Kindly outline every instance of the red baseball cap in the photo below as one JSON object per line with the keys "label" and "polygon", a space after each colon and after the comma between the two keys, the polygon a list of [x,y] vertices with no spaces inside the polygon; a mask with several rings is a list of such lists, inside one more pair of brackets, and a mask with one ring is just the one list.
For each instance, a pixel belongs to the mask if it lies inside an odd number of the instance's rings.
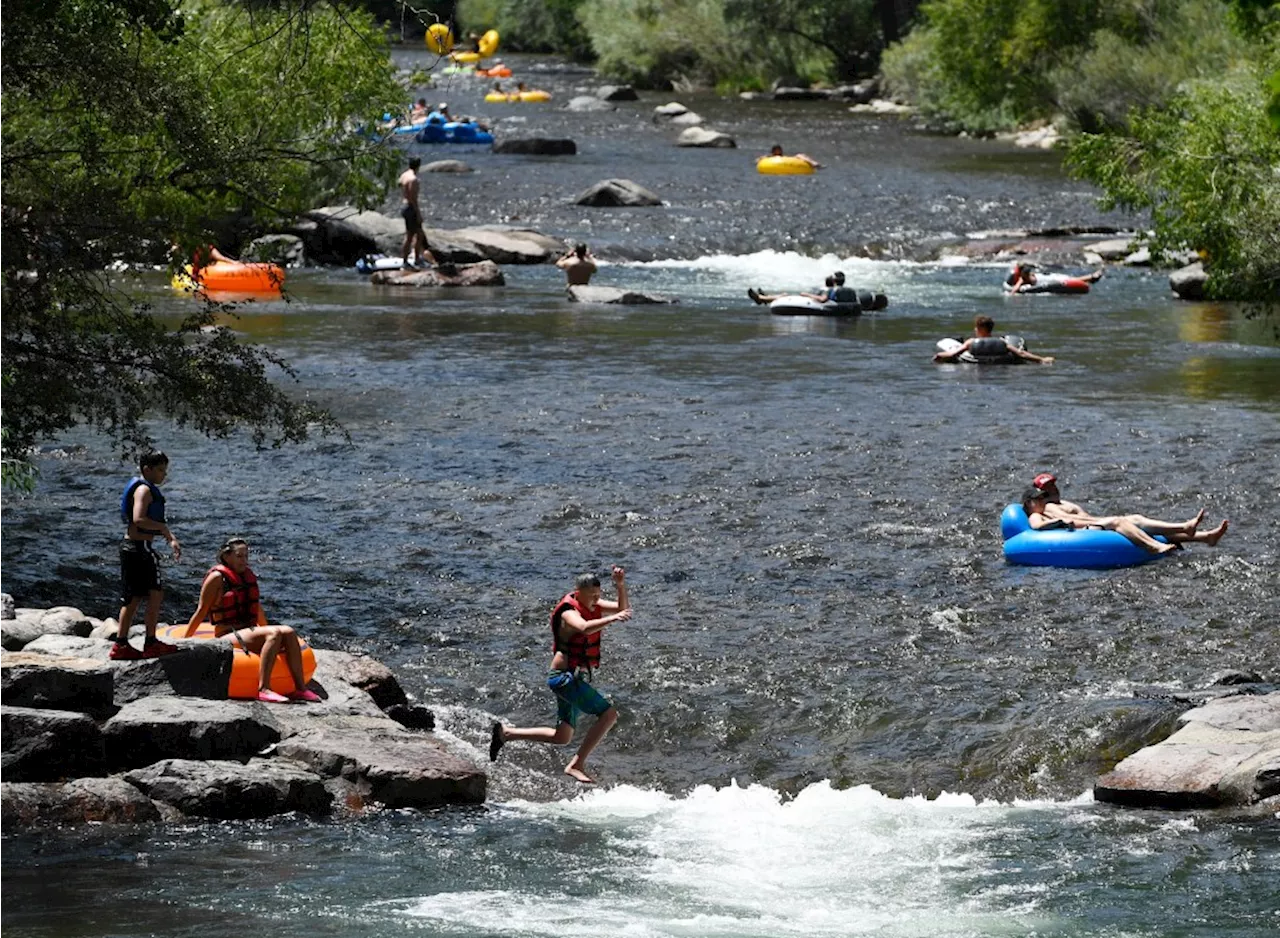
{"label": "red baseball cap", "polygon": [[1051,484],[1056,483],[1056,477],[1050,473],[1040,473],[1033,478],[1033,486],[1042,489]]}

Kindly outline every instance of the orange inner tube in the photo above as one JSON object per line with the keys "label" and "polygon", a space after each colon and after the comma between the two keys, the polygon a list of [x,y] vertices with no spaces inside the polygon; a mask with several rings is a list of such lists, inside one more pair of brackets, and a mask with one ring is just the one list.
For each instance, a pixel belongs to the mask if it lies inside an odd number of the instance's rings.
{"label": "orange inner tube", "polygon": [[[233,663],[227,691],[229,699],[256,699],[259,687],[260,655],[246,652],[238,642],[231,638],[230,643],[233,650]],[[278,693],[289,694],[297,689],[289,671],[285,655],[282,651],[274,661],[270,681],[270,688]],[[314,652],[305,638],[299,635],[302,654],[303,674],[306,682],[310,681],[316,670],[316,662]],[[158,637],[170,641],[186,637],[186,624],[161,626],[157,631]],[[198,627],[192,639],[212,640],[216,638],[212,622],[203,622]]]}
{"label": "orange inner tube", "polygon": [[284,270],[277,265],[266,263],[246,263],[217,261],[201,268],[196,276],[199,285],[208,290],[242,293],[279,293],[285,277]]}

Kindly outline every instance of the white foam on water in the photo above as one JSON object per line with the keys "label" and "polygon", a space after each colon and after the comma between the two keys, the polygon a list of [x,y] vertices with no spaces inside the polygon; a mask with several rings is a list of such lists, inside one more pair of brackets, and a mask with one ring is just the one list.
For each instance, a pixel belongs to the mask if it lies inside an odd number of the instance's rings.
{"label": "white foam on water", "polygon": [[696,271],[723,282],[763,288],[768,292],[808,290],[822,284],[827,276],[838,270],[845,272],[847,284],[859,289],[884,290],[888,285],[901,282],[921,265],[908,261],[884,261],[854,256],[844,257],[834,254],[812,257],[792,251],[777,251],[770,249],[748,254],[737,255],[725,254],[709,255],[691,259],[665,260],[628,263],[627,267]]}
{"label": "white foam on water", "polygon": [[966,794],[891,799],[866,785],[840,791],[823,781],[788,799],[763,786],[700,787],[682,797],[624,785],[553,803],[512,802],[499,809],[516,815],[517,824],[563,829],[566,843],[593,843],[598,857],[543,855],[536,861],[565,868],[552,893],[510,886],[521,877],[504,878],[504,888],[446,892],[394,901],[398,914],[449,933],[557,936],[696,936],[718,938],[761,935],[803,938],[871,934],[881,936],[1030,934],[1062,923],[1040,908],[1047,880],[1007,876],[1007,837],[1019,836],[1029,812],[1054,812],[1055,818],[1071,806],[1047,802],[1012,804],[980,803]]}

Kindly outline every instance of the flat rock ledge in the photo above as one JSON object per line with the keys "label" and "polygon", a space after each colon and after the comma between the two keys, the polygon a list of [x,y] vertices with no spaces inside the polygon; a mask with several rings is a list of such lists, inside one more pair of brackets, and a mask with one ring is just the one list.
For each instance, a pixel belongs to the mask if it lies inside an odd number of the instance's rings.
{"label": "flat rock ledge", "polygon": [[1280,799],[1280,691],[1261,695],[1245,695],[1216,698],[1180,716],[1182,727],[1165,741],[1133,753],[1095,783],[1094,796],[1098,801],[1127,806],[1172,809],[1194,809],[1250,806],[1268,799]]}
{"label": "flat rock ledge", "polygon": [[454,267],[451,272],[437,268],[376,271],[370,277],[370,283],[382,285],[418,287],[461,287],[500,286],[505,284],[505,278],[497,265],[492,260]]}
{"label": "flat rock ledge", "polygon": [[[350,816],[383,808],[431,808],[448,804],[478,804],[486,800],[487,776],[481,765],[457,754],[432,734],[434,718],[428,709],[411,702],[388,667],[364,655],[316,649],[317,669],[309,687],[324,699],[319,703],[275,705],[226,698],[232,650],[221,642],[179,640],[181,652],[156,659],[116,662],[108,658],[116,622],[97,620],[67,606],[52,610],[18,609],[6,622],[4,650],[0,652],[0,823],[30,826],[260,818],[286,813]],[[141,629],[134,629],[133,642],[140,645]]]}
{"label": "flat rock ledge", "polygon": [[677,299],[660,294],[601,286],[569,286],[568,291],[569,299],[576,302],[592,304],[625,305],[658,305],[679,303]]}

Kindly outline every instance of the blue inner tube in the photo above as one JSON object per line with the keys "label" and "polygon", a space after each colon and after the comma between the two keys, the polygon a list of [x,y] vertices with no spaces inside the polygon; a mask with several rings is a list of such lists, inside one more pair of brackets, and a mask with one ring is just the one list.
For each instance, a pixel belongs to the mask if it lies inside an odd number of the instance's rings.
{"label": "blue inner tube", "polygon": [[451,143],[474,144],[492,144],[494,139],[491,133],[481,130],[477,124],[470,122],[465,123],[429,121],[414,138],[420,143]]}
{"label": "blue inner tube", "polygon": [[1032,530],[1022,505],[1012,504],[1006,507],[1001,516],[1001,531],[1004,542],[1004,554],[1007,562],[1025,565],[1091,569],[1108,569],[1137,565],[1156,559],[1161,555],[1150,553],[1115,531],[1066,529]]}

